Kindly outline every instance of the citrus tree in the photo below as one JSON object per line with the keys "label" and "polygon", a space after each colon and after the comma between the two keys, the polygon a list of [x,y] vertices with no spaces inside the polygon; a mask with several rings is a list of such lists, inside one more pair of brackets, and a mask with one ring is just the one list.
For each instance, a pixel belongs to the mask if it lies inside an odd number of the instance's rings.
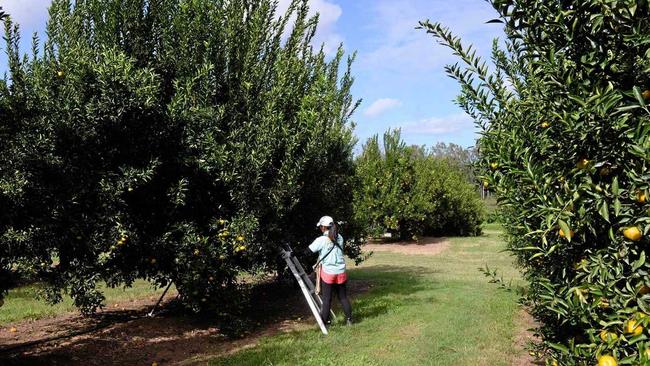
{"label": "citrus tree", "polygon": [[17,268],[27,268],[46,284],[48,300],[58,301],[66,291],[83,311],[92,312],[104,299],[96,284],[103,280],[110,286],[130,285],[136,278],[145,278],[160,286],[174,282],[183,302],[194,310],[213,308],[237,298],[240,273],[276,269],[277,248],[285,243],[301,247],[313,239],[317,217],[327,214],[352,223],[346,228],[348,255],[359,259],[358,232],[352,220],[352,188],[354,184],[353,139],[350,117],[358,103],[350,96],[352,58],[345,60],[342,48],[331,58],[311,45],[318,21],[308,16],[307,0],[294,0],[285,14],[276,14],[276,1],[141,0],[82,1],[53,0],[42,54],[36,43],[32,57],[21,57],[18,50],[19,34],[9,19],[5,23],[10,78],[0,84],[0,295],[8,289]]}
{"label": "citrus tree", "polygon": [[506,42],[493,44],[491,68],[479,58],[472,47],[466,47],[448,29],[437,23],[422,22],[421,26],[442,44],[451,48],[465,64],[448,66],[446,71],[460,83],[462,90],[457,102],[475,120],[482,133],[478,141],[482,178],[497,196],[504,215],[509,248],[516,256],[530,285],[524,299],[534,317],[541,322],[539,330],[542,340],[537,354],[550,365],[614,365],[619,364],[640,365],[650,363],[650,346],[648,328],[650,324],[650,267],[646,253],[650,239],[650,206],[647,200],[650,186],[650,68],[650,8],[647,1],[553,1],[547,0],[529,1],[491,0],[500,17],[491,22],[504,24]]}
{"label": "citrus tree", "polygon": [[406,146],[398,129],[384,133],[381,147],[377,135],[373,136],[364,144],[361,155],[357,159],[357,173],[360,183],[355,193],[355,212],[358,222],[366,223],[368,231],[377,236],[387,231],[400,239],[416,239],[423,235],[479,235],[483,214],[483,205],[461,166],[456,161],[439,156],[440,150],[427,151],[424,147]]}

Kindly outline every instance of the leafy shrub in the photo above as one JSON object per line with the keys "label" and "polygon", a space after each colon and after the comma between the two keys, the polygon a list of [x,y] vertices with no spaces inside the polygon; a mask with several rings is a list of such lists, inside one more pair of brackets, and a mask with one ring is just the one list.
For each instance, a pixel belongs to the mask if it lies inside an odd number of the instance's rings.
{"label": "leafy shrub", "polygon": [[[277,18],[273,1],[180,0],[143,2],[139,0],[81,1],[54,0],[51,6],[44,52],[25,59],[18,54],[18,31],[7,19],[5,30],[8,44],[10,79],[0,83],[0,295],[7,290],[16,264],[33,270],[49,287],[49,300],[57,301],[65,289],[83,311],[93,311],[104,299],[95,284],[105,280],[109,286],[129,285],[137,278],[146,278],[161,286],[173,281],[186,305],[196,310],[214,307],[236,297],[241,272],[275,269],[279,244],[303,245],[315,235],[314,219],[326,213],[345,220],[352,216],[352,188],[354,184],[353,137],[349,119],[357,104],[351,97],[350,58],[344,66],[342,48],[332,59],[310,45],[318,20],[307,16],[307,1],[294,1],[285,15]],[[346,233],[350,257],[360,258],[355,239],[361,236],[352,222]],[[294,26],[286,26],[292,15]]]}
{"label": "leafy shrub", "polygon": [[423,235],[479,235],[483,216],[483,205],[473,187],[467,180],[466,174],[455,161],[433,156],[423,148],[405,145],[398,129],[383,134],[383,149],[380,148],[378,136],[371,137],[363,147],[363,151],[357,160],[357,173],[361,182],[355,196],[355,211],[358,221],[367,223],[369,231],[377,235],[388,231],[403,239],[416,238]]}
{"label": "leafy shrub", "polygon": [[548,364],[573,365],[614,364],[645,364],[649,363],[650,265],[645,258],[650,228],[650,207],[647,199],[650,187],[650,111],[647,105],[650,95],[650,11],[648,1],[527,1],[493,0],[492,4],[499,14],[507,35],[504,50],[495,42],[493,49],[494,73],[441,24],[420,23],[424,28],[460,56],[466,66],[447,66],[448,73],[460,82],[463,90],[458,102],[483,130],[478,145],[484,179],[498,197],[508,235],[509,249],[516,254],[530,287],[524,299],[535,318],[542,322],[540,354]]}

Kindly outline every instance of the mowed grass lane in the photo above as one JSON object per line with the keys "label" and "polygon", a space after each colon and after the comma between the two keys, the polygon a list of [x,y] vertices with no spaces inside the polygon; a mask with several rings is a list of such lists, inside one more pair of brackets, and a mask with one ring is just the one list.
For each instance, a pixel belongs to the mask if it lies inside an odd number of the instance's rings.
{"label": "mowed grass lane", "polygon": [[484,236],[476,238],[450,238],[450,248],[436,256],[417,256],[382,252],[376,253],[363,265],[350,270],[350,279],[369,281],[374,285],[368,292],[353,299],[353,312],[358,323],[351,327],[333,325],[329,336],[323,336],[317,328],[262,338],[258,345],[227,356],[211,360],[209,365],[460,365],[509,365],[523,352],[513,346],[515,337],[521,329],[516,295],[499,289],[488,281],[478,269],[487,263],[492,268],[499,268],[506,279],[513,278],[520,281],[510,256],[502,251],[504,247],[498,225],[488,225]]}

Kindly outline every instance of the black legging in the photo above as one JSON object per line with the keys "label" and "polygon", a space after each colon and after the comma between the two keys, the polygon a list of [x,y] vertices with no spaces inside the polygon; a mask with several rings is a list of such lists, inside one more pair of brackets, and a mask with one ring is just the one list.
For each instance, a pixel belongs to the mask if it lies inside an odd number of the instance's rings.
{"label": "black legging", "polygon": [[351,306],[347,296],[347,292],[346,283],[340,284],[328,284],[321,280],[321,290],[323,305],[321,311],[321,317],[326,324],[329,320],[331,305],[332,293],[335,288],[339,300],[343,308],[345,315],[347,319],[351,319],[352,315]]}

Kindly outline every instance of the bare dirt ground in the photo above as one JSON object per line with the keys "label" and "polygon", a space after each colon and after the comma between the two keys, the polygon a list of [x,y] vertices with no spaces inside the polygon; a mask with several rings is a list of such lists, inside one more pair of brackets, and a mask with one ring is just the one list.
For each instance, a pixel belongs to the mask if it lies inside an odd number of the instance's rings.
{"label": "bare dirt ground", "polygon": [[517,333],[514,345],[516,352],[520,356],[515,358],[512,363],[512,366],[521,366],[542,365],[546,364],[542,361],[537,360],[529,353],[528,346],[532,341],[534,343],[539,341],[530,330],[538,325],[533,318],[527,311],[526,309],[520,309],[517,319]]}
{"label": "bare dirt ground", "polygon": [[449,246],[449,242],[446,238],[432,237],[423,237],[418,242],[412,241],[407,241],[387,243],[374,243],[363,245],[363,251],[386,252],[414,255],[436,255],[446,250]]}
{"label": "bare dirt ground", "polygon": [[[256,345],[260,337],[314,326],[311,315],[298,289],[267,282],[255,288],[247,321],[247,331],[239,336],[228,335],[215,323],[184,313],[168,302],[154,318],[145,317],[155,300],[150,299],[114,304],[91,317],[86,317],[72,313],[53,318],[12,324],[19,330],[13,334],[8,328],[0,328],[0,365],[6,366],[21,365],[91,365],[153,365],[192,365],[205,364],[206,359]],[[350,281],[349,290],[352,296],[367,291],[370,285],[362,281]]]}

